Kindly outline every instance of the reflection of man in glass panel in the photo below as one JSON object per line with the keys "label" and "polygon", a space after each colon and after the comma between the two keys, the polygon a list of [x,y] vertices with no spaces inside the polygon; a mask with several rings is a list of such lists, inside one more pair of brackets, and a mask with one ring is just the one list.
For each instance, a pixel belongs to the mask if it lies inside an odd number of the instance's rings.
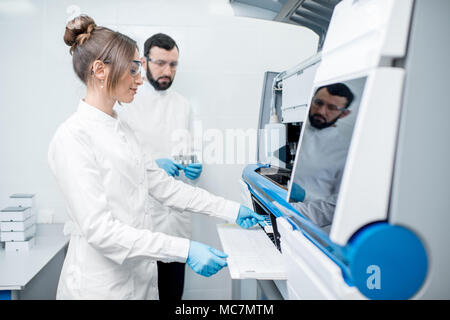
{"label": "reflection of man in glass panel", "polygon": [[293,205],[303,214],[310,218],[313,222],[322,227],[330,225],[332,221],[350,140],[349,138],[343,136],[337,128],[337,121],[347,116],[350,112],[348,108],[354,99],[354,95],[346,85],[341,83],[318,87],[312,99],[309,115],[309,120],[306,124],[297,167],[291,193],[291,201],[297,201]]}

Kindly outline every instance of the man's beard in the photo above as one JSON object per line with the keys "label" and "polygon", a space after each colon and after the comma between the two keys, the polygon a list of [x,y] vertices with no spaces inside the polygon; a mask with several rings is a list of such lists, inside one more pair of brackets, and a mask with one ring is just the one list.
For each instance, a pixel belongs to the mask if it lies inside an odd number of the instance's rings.
{"label": "man's beard", "polygon": [[[317,129],[322,129],[327,128],[334,125],[337,121],[339,119],[340,115],[333,120],[329,122],[326,119],[326,118],[319,114],[310,114],[309,117],[310,125]],[[318,120],[321,119],[322,121]]]}
{"label": "man's beard", "polygon": [[[148,67],[147,66],[146,75],[148,80],[155,90],[159,91],[163,91],[169,89],[173,81],[168,77],[164,76],[157,79],[154,79],[154,78],[150,71]],[[162,79],[164,78],[168,79],[168,82],[161,84],[157,81],[161,79]]]}

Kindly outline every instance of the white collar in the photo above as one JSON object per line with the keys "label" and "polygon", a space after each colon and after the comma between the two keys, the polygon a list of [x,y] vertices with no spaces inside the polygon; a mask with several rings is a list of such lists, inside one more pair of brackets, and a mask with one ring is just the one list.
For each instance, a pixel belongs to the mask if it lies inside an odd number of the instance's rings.
{"label": "white collar", "polygon": [[87,103],[82,99],[81,99],[78,106],[77,112],[83,116],[83,117],[87,117],[88,119],[101,122],[110,125],[114,126],[116,128],[119,122],[117,115],[117,114],[113,109],[113,116],[111,116],[97,108]]}
{"label": "white collar", "polygon": [[161,96],[165,96],[168,95],[171,89],[172,88],[169,88],[165,90],[156,90],[146,77],[145,76],[142,87],[143,85],[149,93]]}

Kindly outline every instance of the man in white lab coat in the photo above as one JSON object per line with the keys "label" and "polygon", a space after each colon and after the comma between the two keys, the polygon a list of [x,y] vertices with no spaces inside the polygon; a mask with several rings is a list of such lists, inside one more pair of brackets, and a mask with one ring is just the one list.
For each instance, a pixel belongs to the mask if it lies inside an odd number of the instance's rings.
{"label": "man in white lab coat", "polygon": [[[184,174],[187,179],[182,179],[186,182],[198,179],[202,170],[202,164],[194,163],[184,167],[173,160],[173,156],[190,154],[192,150],[189,130],[190,124],[190,109],[188,101],[181,95],[170,88],[176,73],[178,62],[179,50],[177,44],[169,35],[158,33],[147,39],[144,45],[144,51],[143,66],[146,71],[146,77],[140,93],[135,98],[133,102],[123,108],[118,108],[119,117],[126,122],[134,130],[145,153],[156,161],[158,166],[166,171],[168,175],[176,177]],[[191,238],[191,225],[190,214],[165,207],[154,199],[150,199],[152,216],[152,231],[164,233],[173,236],[187,238]],[[158,283],[160,300],[181,300],[184,284],[185,264],[177,262],[166,263],[158,261]]]}
{"label": "man in white lab coat", "polygon": [[349,107],[355,96],[344,83],[335,83],[317,89],[312,100],[309,115],[309,121],[305,125],[298,162],[291,192],[291,200],[298,201],[292,205],[308,217],[320,227],[328,227],[332,222],[333,216],[350,141],[348,137],[343,136],[336,124],[338,120],[350,115]]}

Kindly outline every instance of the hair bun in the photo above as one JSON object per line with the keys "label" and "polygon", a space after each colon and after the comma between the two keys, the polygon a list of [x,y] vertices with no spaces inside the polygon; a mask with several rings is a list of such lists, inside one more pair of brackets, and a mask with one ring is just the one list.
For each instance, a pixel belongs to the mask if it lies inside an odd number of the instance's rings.
{"label": "hair bun", "polygon": [[64,36],[64,41],[67,45],[71,47],[70,52],[72,55],[72,52],[77,45],[82,45],[85,41],[89,39],[92,32],[96,26],[94,20],[90,17],[86,15],[81,15],[76,17],[67,23]]}

